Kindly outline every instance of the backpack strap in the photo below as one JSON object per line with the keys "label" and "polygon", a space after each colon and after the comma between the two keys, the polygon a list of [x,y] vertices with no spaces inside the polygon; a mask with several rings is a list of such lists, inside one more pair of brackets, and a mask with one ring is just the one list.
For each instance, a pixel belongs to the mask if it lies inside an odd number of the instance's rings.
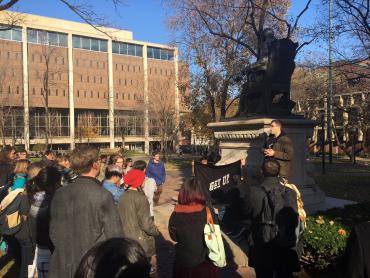
{"label": "backpack strap", "polygon": [[206,206],[205,208],[206,208],[207,221],[207,225],[208,223],[211,227],[212,226],[213,231],[214,229],[214,223],[212,215],[210,210],[209,207]]}
{"label": "backpack strap", "polygon": [[1,211],[7,208],[14,200],[18,195],[23,193],[24,191],[24,189],[22,188],[20,188],[10,192],[9,193],[1,202],[0,207],[0,211]]}

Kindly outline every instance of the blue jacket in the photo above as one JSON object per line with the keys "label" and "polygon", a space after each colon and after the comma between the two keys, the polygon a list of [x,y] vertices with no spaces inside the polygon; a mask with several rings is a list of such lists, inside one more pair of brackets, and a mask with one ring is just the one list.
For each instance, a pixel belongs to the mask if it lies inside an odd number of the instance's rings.
{"label": "blue jacket", "polygon": [[13,185],[11,187],[11,191],[18,189],[20,189],[24,188],[27,181],[27,174],[22,173],[18,173],[16,174],[15,175]]}
{"label": "blue jacket", "polygon": [[151,159],[148,164],[147,168],[146,169],[146,176],[155,180],[157,187],[165,182],[166,174],[164,164],[162,161],[159,161],[159,163],[154,163],[152,159]]}
{"label": "blue jacket", "polygon": [[108,180],[104,180],[102,186],[103,184],[103,188],[107,189],[113,196],[114,201],[117,206],[118,204],[121,196],[124,192],[124,188],[120,188],[118,187],[114,184]]}

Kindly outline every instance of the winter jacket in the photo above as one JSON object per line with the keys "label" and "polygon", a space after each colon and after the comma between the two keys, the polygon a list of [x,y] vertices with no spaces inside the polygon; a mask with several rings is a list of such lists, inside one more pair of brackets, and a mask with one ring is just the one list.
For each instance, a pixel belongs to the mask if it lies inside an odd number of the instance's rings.
{"label": "winter jacket", "polygon": [[348,278],[370,278],[370,240],[369,236],[370,232],[370,222],[364,222],[353,227],[350,235],[348,240],[344,258],[344,273],[343,277]]}
{"label": "winter jacket", "polygon": [[52,252],[53,250],[53,245],[50,239],[49,234],[50,214],[50,210],[51,196],[42,190],[41,192],[36,192],[31,201],[31,205],[28,218],[32,232],[33,237],[36,243],[39,248],[48,249]]}
{"label": "winter jacket", "polygon": [[56,165],[56,167],[60,173],[61,175],[61,185],[64,186],[68,185],[70,183],[79,176],[70,168],[66,168],[60,165]]}
{"label": "winter jacket", "polygon": [[[169,220],[169,226],[168,228],[171,239],[177,243],[175,247],[176,252],[175,255],[175,265],[178,265],[182,267],[194,267],[207,260],[208,256],[208,250],[204,240],[204,227],[206,223],[206,211],[205,206],[197,204],[199,205],[177,205]],[[214,221],[217,220],[214,214],[213,216]]]}
{"label": "winter jacket", "polygon": [[156,183],[157,186],[162,185],[165,181],[166,175],[164,163],[161,161],[157,162],[159,163],[154,163],[152,159],[151,159],[148,164],[147,168],[146,169],[146,176],[154,179]]}
{"label": "winter jacket", "polygon": [[158,236],[159,232],[157,228],[154,224],[153,220],[150,216],[149,204],[145,194],[141,191],[132,190],[128,189],[122,196],[119,202],[119,213],[122,221],[122,225],[123,231],[124,236],[138,241],[146,252],[147,257],[152,257],[155,253],[155,245],[154,236]]}
{"label": "winter jacket", "polygon": [[56,165],[56,161],[52,160],[50,160],[45,156],[43,156],[41,160],[41,161],[44,165],[46,167],[55,167]]}
{"label": "winter jacket", "polygon": [[117,205],[121,196],[124,192],[124,188],[119,187],[117,186],[113,183],[108,180],[104,180],[103,185],[102,183],[103,188],[104,188],[109,191],[112,195],[115,203]]}
{"label": "winter jacket", "polygon": [[293,143],[289,137],[283,132],[277,137],[270,135],[267,140],[264,147],[267,148],[271,148],[275,151],[274,158],[280,163],[280,172],[279,174],[281,177],[288,178],[292,175],[292,161],[294,157],[294,148]]}
{"label": "winter jacket", "polygon": [[96,179],[91,177],[80,176],[67,186],[59,188],[55,193],[50,208],[50,238],[55,248],[50,261],[49,278],[72,278],[84,254],[98,242],[114,237],[118,237],[122,236],[122,228],[118,212],[111,193],[104,189]]}
{"label": "winter jacket", "polygon": [[23,173],[16,173],[14,177],[14,181],[12,186],[10,188],[11,191],[18,189],[20,189],[24,188],[27,181],[27,174]]}
{"label": "winter jacket", "polygon": [[296,272],[300,271],[300,267],[298,255],[300,253],[297,247],[291,248],[287,248],[277,247],[269,243],[263,244],[258,242],[259,224],[260,218],[263,208],[263,200],[266,193],[261,189],[262,185],[267,192],[272,189],[279,190],[286,190],[285,199],[284,204],[290,204],[285,208],[284,217],[289,217],[289,221],[295,221],[296,226],[298,223],[298,214],[297,199],[295,191],[285,187],[280,184],[279,178],[275,177],[266,177],[260,186],[250,186],[245,189],[249,191],[244,195],[243,206],[243,213],[246,220],[245,223],[249,245],[248,263],[250,267],[257,268],[278,269],[290,272]]}
{"label": "winter jacket", "polygon": [[150,215],[154,217],[153,202],[154,204],[153,200],[154,194],[157,189],[156,183],[154,179],[153,178],[145,177],[144,185],[143,190],[148,200],[150,208]]}

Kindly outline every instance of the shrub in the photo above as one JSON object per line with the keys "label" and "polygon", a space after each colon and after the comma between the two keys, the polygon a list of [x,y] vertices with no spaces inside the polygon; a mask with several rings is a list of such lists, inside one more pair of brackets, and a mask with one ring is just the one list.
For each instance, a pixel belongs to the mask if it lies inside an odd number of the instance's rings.
{"label": "shrub", "polygon": [[349,235],[349,231],[348,228],[335,219],[331,219],[323,216],[311,216],[307,218],[307,226],[303,234],[304,240],[304,253],[302,257],[302,261],[306,266],[304,268],[320,270],[324,270],[335,266],[339,261],[341,256],[342,256],[346,246],[346,242]]}

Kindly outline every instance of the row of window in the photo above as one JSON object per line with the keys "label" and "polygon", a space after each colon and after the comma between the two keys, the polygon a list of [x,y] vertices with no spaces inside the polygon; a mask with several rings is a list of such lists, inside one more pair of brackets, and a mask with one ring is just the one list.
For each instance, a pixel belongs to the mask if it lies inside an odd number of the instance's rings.
{"label": "row of window", "polygon": [[127,72],[130,72],[130,68],[132,72],[136,72],[137,69],[139,73],[140,71],[141,73],[141,66],[136,65],[132,65],[120,64],[116,63],[115,65],[115,69],[116,71],[120,70],[122,71],[126,71],[127,68]]}
{"label": "row of window", "polygon": [[147,57],[150,58],[163,60],[167,60],[172,61],[174,57],[174,54],[172,50],[163,49],[154,47],[147,47]]}
{"label": "row of window", "polygon": [[123,43],[117,42],[112,42],[112,52],[116,54],[126,55],[133,56],[142,57],[143,55],[143,46],[134,44]]}
{"label": "row of window", "polygon": [[105,40],[98,39],[86,37],[79,36],[73,35],[73,48],[78,48],[88,50],[98,51],[103,52],[107,52],[107,41]]}
{"label": "row of window", "polygon": [[55,46],[66,47],[68,46],[68,41],[67,34],[66,34],[55,32],[40,30],[35,29],[27,28],[27,38],[28,42],[38,44],[43,44]]}
{"label": "row of window", "polygon": [[7,86],[9,87],[5,90],[3,91],[0,87],[0,95],[8,93],[8,94],[12,94],[12,92],[15,92],[16,94],[20,94],[20,87],[18,86],[14,88],[10,87],[12,86]]}
{"label": "row of window", "polygon": [[[57,89],[53,90],[49,89],[48,91],[48,95],[50,96],[54,95],[57,96],[61,96],[66,97],[66,91],[65,89],[61,90],[62,89]],[[35,88],[32,88],[32,95],[36,95],[37,93]],[[40,95],[43,95],[44,91],[44,89],[42,88],[40,88]]]}
{"label": "row of window", "polygon": [[[66,47],[68,46],[68,38],[67,34],[63,33],[42,30],[27,28],[27,36],[28,42],[38,44],[46,44],[55,46]],[[72,40],[73,48],[97,51],[102,52],[107,52],[107,40],[93,38],[73,35]],[[112,52],[116,54],[143,57],[143,46],[134,44],[117,42],[112,42]],[[155,47],[147,47],[147,57],[149,58],[172,61],[174,57],[173,50],[164,49]],[[13,27],[12,29],[6,30],[0,30],[0,39],[5,39],[9,40],[22,41],[22,30],[18,27]]]}
{"label": "row of window", "polygon": [[101,68],[105,69],[106,62],[102,61],[94,61],[86,59],[76,59],[75,61],[75,65],[77,66],[81,66],[81,67],[85,66],[90,68],[90,69],[94,67],[94,63],[97,69]]}
{"label": "row of window", "polygon": [[0,39],[3,39],[17,41],[22,41],[22,29],[17,27],[13,27],[12,29],[6,29],[9,27],[2,25],[0,25]]}

